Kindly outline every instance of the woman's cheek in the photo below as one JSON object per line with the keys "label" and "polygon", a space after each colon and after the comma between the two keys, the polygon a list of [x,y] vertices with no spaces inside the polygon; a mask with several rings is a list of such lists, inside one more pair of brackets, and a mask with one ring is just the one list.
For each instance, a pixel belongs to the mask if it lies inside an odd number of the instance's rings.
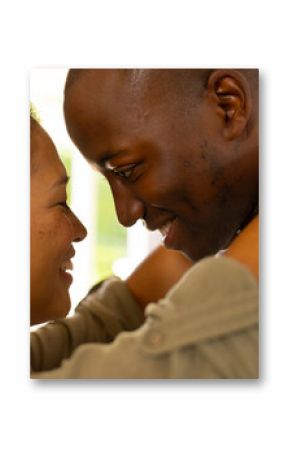
{"label": "woman's cheek", "polygon": [[64,212],[61,215],[59,223],[59,227],[62,231],[63,232],[63,236],[70,244],[74,239],[73,228],[73,224],[69,214],[68,214]]}

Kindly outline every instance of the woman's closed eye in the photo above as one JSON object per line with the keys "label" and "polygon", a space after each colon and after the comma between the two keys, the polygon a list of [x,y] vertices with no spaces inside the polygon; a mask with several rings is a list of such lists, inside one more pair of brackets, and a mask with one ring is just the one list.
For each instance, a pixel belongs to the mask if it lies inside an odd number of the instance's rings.
{"label": "woman's closed eye", "polygon": [[65,208],[69,208],[69,207],[66,201],[62,202],[60,202],[57,204]]}
{"label": "woman's closed eye", "polygon": [[56,206],[60,207],[66,212],[70,211],[70,207],[68,205],[66,200],[62,201],[58,201],[60,202],[56,203]]}

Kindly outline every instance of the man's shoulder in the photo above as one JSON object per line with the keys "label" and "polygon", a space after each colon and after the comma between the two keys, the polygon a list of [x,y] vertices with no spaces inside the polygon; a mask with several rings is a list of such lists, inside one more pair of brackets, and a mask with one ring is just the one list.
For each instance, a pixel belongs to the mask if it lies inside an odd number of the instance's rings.
{"label": "man's shoulder", "polygon": [[[147,319],[148,333],[161,335],[156,339],[164,342],[162,346],[164,350],[176,348],[183,345],[193,344],[241,330],[254,325],[258,324],[258,287],[255,279],[248,270],[239,263],[233,260],[220,257],[209,257],[196,264],[169,293],[167,297],[156,304],[151,304],[147,307],[145,312]],[[161,346],[159,345],[158,352]]]}

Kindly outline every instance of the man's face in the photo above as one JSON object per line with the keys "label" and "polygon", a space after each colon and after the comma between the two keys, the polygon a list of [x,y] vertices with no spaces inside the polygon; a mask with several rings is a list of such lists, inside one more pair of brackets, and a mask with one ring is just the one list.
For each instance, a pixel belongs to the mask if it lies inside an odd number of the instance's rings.
{"label": "man's face", "polygon": [[199,100],[193,105],[180,101],[176,92],[169,92],[164,84],[152,81],[147,71],[132,71],[132,74],[117,70],[91,70],[86,72],[70,87],[65,99],[65,116],[68,130],[73,140],[88,161],[97,166],[109,182],[114,199],[117,215],[120,223],[125,226],[131,226],[139,219],[144,220],[149,230],[159,229],[164,237],[164,244],[169,248],[181,250],[194,260],[213,254],[226,246],[238,228],[241,218],[241,210],[236,215],[232,200],[244,194],[234,187],[237,183],[236,174],[239,163],[239,151],[235,151],[235,156],[224,149],[222,137],[215,132],[218,125],[217,119],[205,102]]}

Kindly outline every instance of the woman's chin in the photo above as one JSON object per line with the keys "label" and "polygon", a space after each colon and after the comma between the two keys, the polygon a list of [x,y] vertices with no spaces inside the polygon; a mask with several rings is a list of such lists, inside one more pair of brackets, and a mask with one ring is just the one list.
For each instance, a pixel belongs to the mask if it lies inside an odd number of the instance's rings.
{"label": "woman's chin", "polygon": [[30,324],[31,326],[40,324],[59,319],[65,318],[69,312],[71,308],[71,303],[70,296],[67,289],[66,295],[62,291],[62,294],[57,295],[56,299],[50,301],[49,307],[45,308],[44,304],[42,309],[31,313]]}
{"label": "woman's chin", "polygon": [[54,318],[49,318],[52,319],[61,319],[66,317],[69,312],[71,308],[71,301],[70,296],[68,291],[67,289],[66,295],[63,297],[59,296],[57,299],[54,310],[55,310],[54,314]]}

